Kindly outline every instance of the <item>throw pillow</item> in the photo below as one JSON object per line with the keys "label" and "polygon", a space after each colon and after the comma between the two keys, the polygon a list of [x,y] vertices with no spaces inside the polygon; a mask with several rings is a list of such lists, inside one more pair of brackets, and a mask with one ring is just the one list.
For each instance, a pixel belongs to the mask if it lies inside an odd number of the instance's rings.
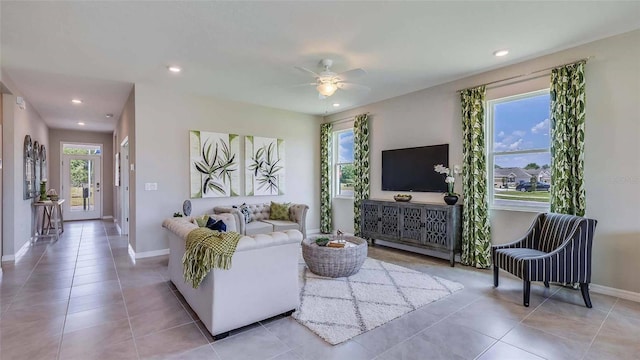
{"label": "throw pillow", "polygon": [[290,220],[289,215],[289,208],[291,203],[284,203],[280,204],[280,203],[271,202],[270,211],[270,215],[269,219],[272,220]]}
{"label": "throw pillow", "polygon": [[213,218],[209,218],[206,227],[210,229],[210,230],[214,230],[222,232],[226,232],[226,224],[221,220],[216,220]]}
{"label": "throw pillow", "polygon": [[194,219],[196,223],[199,227],[205,227],[207,224],[210,218],[208,215],[202,215],[204,216],[196,217]]}
{"label": "throw pillow", "polygon": [[251,212],[246,203],[244,204],[243,204],[239,207],[241,212],[244,216],[245,223],[249,223],[252,221],[252,217]]}

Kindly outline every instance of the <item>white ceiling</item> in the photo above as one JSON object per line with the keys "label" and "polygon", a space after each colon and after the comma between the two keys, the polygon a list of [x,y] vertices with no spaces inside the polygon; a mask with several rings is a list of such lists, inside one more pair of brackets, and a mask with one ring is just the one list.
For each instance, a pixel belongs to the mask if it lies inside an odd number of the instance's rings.
{"label": "white ceiling", "polygon": [[[78,128],[77,121],[85,121],[87,130],[109,131],[113,129],[132,85],[141,81],[197,94],[212,96],[312,114],[327,114],[397,96],[477,73],[564,49],[601,38],[640,28],[640,2],[589,1],[541,2],[534,1],[392,2],[150,2],[83,1],[57,2],[1,1],[1,47],[2,67],[52,128]],[[369,73],[357,82],[371,88],[371,92],[340,91],[326,100],[319,100],[313,87],[293,87],[313,79],[293,68],[300,65],[317,71],[319,59],[333,58],[336,73],[360,66]],[[170,63],[184,67],[181,74],[171,74],[165,69]],[[511,53],[503,58],[495,58],[491,52],[507,47]],[[79,107],[69,103],[74,96],[85,101]],[[114,119],[105,119],[105,113],[114,113]],[[331,107],[334,102],[342,104],[339,108]]]}

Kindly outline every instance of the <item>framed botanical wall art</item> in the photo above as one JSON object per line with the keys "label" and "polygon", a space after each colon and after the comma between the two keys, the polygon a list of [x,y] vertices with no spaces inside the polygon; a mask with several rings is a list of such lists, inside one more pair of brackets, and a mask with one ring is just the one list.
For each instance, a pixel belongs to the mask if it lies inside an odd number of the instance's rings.
{"label": "framed botanical wall art", "polygon": [[226,134],[192,130],[189,132],[190,142],[190,198],[197,198],[238,196],[240,192],[239,167],[239,136],[235,134]]}
{"label": "framed botanical wall art", "polygon": [[280,139],[251,136],[245,136],[245,183],[247,196],[274,195],[283,195],[285,190],[285,167],[284,140]]}

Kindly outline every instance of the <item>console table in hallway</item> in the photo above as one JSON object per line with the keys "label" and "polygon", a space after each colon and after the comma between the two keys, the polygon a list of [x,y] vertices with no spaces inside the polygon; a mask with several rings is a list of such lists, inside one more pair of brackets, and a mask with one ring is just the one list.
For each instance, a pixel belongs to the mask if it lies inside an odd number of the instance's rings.
{"label": "console table in hallway", "polygon": [[[58,241],[60,234],[64,232],[62,205],[65,201],[63,198],[56,201],[47,200],[43,201],[37,201],[32,204],[32,242],[36,242],[39,237],[55,237]],[[38,221],[40,213],[42,217],[41,226],[38,228]],[[50,230],[55,230],[54,234],[49,234]]]}

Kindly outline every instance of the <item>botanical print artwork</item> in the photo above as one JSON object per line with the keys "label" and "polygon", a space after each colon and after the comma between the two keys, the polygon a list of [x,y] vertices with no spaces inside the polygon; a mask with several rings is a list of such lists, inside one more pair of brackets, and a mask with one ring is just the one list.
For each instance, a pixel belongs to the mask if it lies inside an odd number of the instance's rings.
{"label": "botanical print artwork", "polygon": [[245,160],[246,196],[273,195],[284,195],[285,173],[284,140],[280,139],[249,136],[245,136]]}
{"label": "botanical print artwork", "polygon": [[235,134],[228,134],[198,131],[191,130],[190,135],[190,198],[226,197],[239,195],[239,136]]}

